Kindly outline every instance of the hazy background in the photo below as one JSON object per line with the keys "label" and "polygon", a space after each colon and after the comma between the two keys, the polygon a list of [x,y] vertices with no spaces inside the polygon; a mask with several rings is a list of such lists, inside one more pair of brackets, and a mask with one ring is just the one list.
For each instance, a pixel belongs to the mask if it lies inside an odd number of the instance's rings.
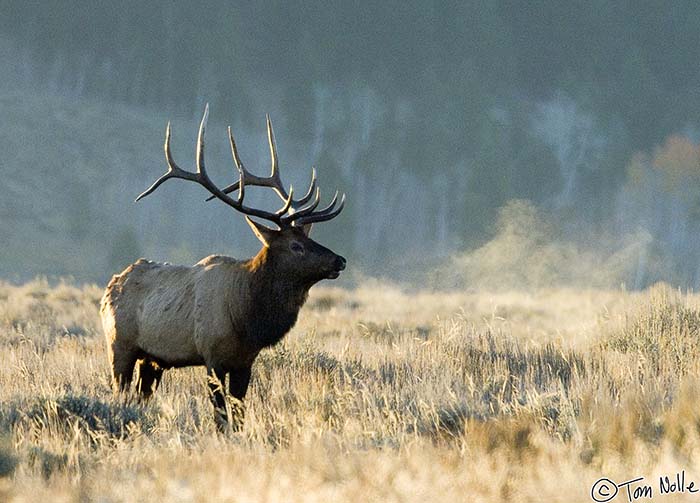
{"label": "hazy background", "polygon": [[[218,202],[204,203],[205,190],[187,182],[171,181],[137,205],[133,199],[166,169],[161,147],[167,119],[173,121],[173,151],[181,167],[192,167],[197,124],[206,101],[211,107],[207,160],[214,178],[221,186],[235,180],[224,127],[233,125],[243,160],[256,174],[268,173],[269,161],[264,130],[264,113],[273,116],[284,181],[305,189],[312,165],[316,166],[327,201],[337,187],[348,194],[348,206],[338,219],[315,227],[316,238],[349,258],[353,270],[419,284],[462,287],[543,286],[552,283],[639,288],[662,279],[685,287],[700,287],[700,4],[692,1],[664,2],[439,2],[403,0],[380,2],[155,2],[64,1],[59,3],[0,1],[0,171],[3,189],[0,198],[0,276],[19,281],[40,274],[100,282],[139,256],[188,264],[214,251],[243,257],[255,252],[257,244],[240,216]],[[259,204],[278,202],[259,194]]]}

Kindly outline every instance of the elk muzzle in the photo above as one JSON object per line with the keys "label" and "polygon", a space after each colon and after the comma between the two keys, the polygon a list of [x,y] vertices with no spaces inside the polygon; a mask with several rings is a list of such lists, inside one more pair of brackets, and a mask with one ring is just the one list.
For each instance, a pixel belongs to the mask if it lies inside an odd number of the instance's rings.
{"label": "elk muzzle", "polygon": [[335,259],[334,264],[334,269],[330,271],[328,275],[328,279],[337,279],[342,271],[346,268],[347,261],[344,257],[338,255]]}

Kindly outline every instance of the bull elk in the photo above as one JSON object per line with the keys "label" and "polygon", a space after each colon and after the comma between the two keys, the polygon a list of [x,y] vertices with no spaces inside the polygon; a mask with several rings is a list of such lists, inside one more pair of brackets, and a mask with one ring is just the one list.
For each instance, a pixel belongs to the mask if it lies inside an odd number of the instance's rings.
{"label": "bull elk", "polygon": [[[205,364],[208,372],[216,423],[220,430],[230,421],[234,429],[240,426],[241,414],[228,418],[225,409],[225,395],[222,386],[228,374],[228,393],[240,401],[244,399],[250,381],[252,364],[261,350],[280,341],[295,323],[312,285],[323,279],[337,279],[346,265],[345,259],[309,238],[309,232],[313,223],[331,220],[344,208],[345,195],[339,201],[337,192],[328,206],[319,210],[320,195],[314,169],[307,194],[299,199],[294,199],[292,186],[287,192],[281,181],[273,129],[268,115],[267,132],[272,162],[271,176],[259,177],[247,171],[240,159],[230,126],[228,133],[233,158],[238,174],[238,181],[222,189],[212,182],[204,166],[204,138],[208,115],[207,104],[199,128],[196,151],[196,172],[186,171],[178,167],[172,157],[170,146],[171,128],[167,125],[164,148],[168,171],[137,197],[136,201],[152,193],[165,181],[172,178],[196,182],[211,193],[210,199],[218,199],[242,214],[263,246],[255,257],[247,260],[215,255],[206,257],[191,267],[157,263],[140,259],[110,280],[101,302],[101,316],[107,342],[114,392],[128,390],[136,373],[136,387],[142,398],[148,398],[157,387],[165,369]],[[245,189],[249,186],[269,187],[283,200],[282,206],[274,213],[244,205]],[[249,218],[254,217],[273,223],[277,228],[270,228]]]}

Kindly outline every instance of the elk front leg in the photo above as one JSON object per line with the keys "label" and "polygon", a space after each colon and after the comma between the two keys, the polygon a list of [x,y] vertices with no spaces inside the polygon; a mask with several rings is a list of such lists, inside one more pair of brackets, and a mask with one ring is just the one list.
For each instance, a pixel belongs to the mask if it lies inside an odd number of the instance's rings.
{"label": "elk front leg", "polygon": [[[236,369],[225,369],[213,367],[209,369],[209,384],[212,402],[215,409],[215,420],[218,430],[224,432],[229,421],[233,431],[239,431],[243,425],[244,409],[242,401],[245,397],[248,387],[251,375],[251,368],[247,367]],[[233,398],[237,399],[237,403],[233,404],[231,408],[232,417],[227,417],[226,408],[226,402],[224,390],[225,380],[226,373],[229,376],[228,391]]]}

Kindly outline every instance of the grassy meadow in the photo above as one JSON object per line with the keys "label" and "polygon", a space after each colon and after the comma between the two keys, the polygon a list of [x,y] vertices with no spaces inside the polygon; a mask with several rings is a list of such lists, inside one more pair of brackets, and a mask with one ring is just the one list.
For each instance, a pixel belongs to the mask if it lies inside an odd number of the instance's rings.
{"label": "grassy meadow", "polygon": [[[166,372],[163,383],[149,403],[112,395],[97,307],[102,288],[36,280],[22,285],[0,284],[0,501],[534,501],[590,501],[591,486],[600,476],[621,482],[642,476],[654,489],[654,501],[695,501],[697,494],[658,495],[658,477],[685,469],[686,483],[700,474],[700,295],[681,293],[660,284],[644,292],[568,289],[491,293],[408,291],[372,280],[353,290],[315,286],[296,326],[280,345],[264,351],[254,365],[245,425],[240,433],[217,434],[202,367]],[[628,500],[622,489],[614,501]]]}

